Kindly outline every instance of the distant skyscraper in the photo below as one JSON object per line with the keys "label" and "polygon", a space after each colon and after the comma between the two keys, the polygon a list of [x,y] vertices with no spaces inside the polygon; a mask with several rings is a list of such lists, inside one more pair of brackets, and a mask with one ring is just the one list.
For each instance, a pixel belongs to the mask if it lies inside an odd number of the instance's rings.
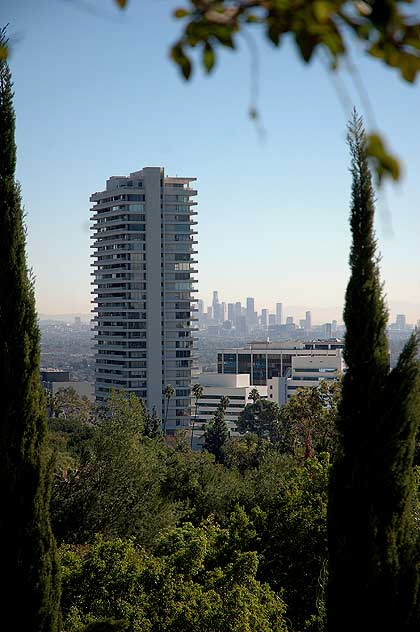
{"label": "distant skyscraper", "polygon": [[281,325],[282,323],[282,303],[277,303],[276,306],[276,323],[277,325]]}
{"label": "distant skyscraper", "polygon": [[291,316],[287,316],[286,321],[286,325],[292,325],[294,321],[293,322],[293,317]]}
{"label": "distant skyscraper", "polygon": [[325,326],[325,337],[328,339],[332,337],[332,324],[330,323],[326,323]]}
{"label": "distant skyscraper", "polygon": [[191,379],[193,359],[193,318],[195,257],[194,204],[190,197],[197,193],[189,185],[196,178],[165,177],[163,167],[146,167],[127,176],[112,176],[106,183],[106,190],[92,194],[94,266],[95,358],[95,390],[97,402],[105,401],[112,389],[121,389],[142,398],[150,410],[155,406],[159,417],[163,414],[165,403],[163,391],[167,384],[173,385],[175,393],[169,404],[167,429],[171,431],[177,427],[189,425],[191,405]]}
{"label": "distant skyscraper", "polygon": [[252,324],[251,325],[255,323],[255,315],[254,298],[250,297],[249,296],[246,300],[246,316],[248,324]]}
{"label": "distant skyscraper", "polygon": [[334,334],[334,336],[337,332],[337,320],[333,320],[332,323],[332,334]]}
{"label": "distant skyscraper", "polygon": [[221,307],[219,302],[218,295],[218,291],[213,291],[213,298],[212,302],[213,312],[213,318],[216,322],[220,322],[221,320],[220,307]]}
{"label": "distant skyscraper", "polygon": [[224,302],[222,302],[220,306],[220,318],[221,322],[224,322],[226,319],[226,303]]}
{"label": "distant skyscraper", "polygon": [[238,325],[239,321],[242,316],[242,307],[240,302],[236,302],[235,305],[235,322],[236,326]]}
{"label": "distant skyscraper", "polygon": [[275,326],[276,324],[276,315],[274,314],[269,314],[268,318],[268,322],[269,326]]}
{"label": "distant skyscraper", "polygon": [[405,314],[398,314],[396,317],[396,323],[397,329],[401,330],[405,330],[406,328],[406,318]]}
{"label": "distant skyscraper", "polygon": [[307,331],[311,330],[312,326],[311,317],[311,311],[306,311],[305,320],[305,328]]}
{"label": "distant skyscraper", "polygon": [[198,299],[197,305],[199,318],[202,317],[202,316],[204,312],[204,303],[203,299]]}
{"label": "distant skyscraper", "polygon": [[241,336],[245,336],[248,332],[246,318],[245,316],[240,316],[240,317],[237,323],[237,334]]}
{"label": "distant skyscraper", "polygon": [[227,319],[232,323],[236,322],[235,321],[235,305],[232,303],[228,303],[227,310]]}
{"label": "distant skyscraper", "polygon": [[261,316],[261,325],[263,328],[267,328],[268,324],[268,309],[262,309]]}

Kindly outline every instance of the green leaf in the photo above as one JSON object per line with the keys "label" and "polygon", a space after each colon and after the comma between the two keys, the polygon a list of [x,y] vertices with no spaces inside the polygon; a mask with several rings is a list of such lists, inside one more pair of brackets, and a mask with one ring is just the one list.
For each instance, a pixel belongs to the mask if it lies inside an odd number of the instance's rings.
{"label": "green leaf", "polygon": [[411,47],[416,49],[419,50],[420,50],[420,39],[417,39],[409,37],[410,38],[406,38],[404,42],[405,46]]}
{"label": "green leaf", "polygon": [[345,53],[344,45],[340,33],[330,32],[322,36],[322,40],[325,45],[329,50],[334,57]]}
{"label": "green leaf", "polygon": [[173,16],[178,19],[186,17],[191,14],[190,13],[189,11],[185,9],[179,8],[180,9],[175,9],[173,13]]}
{"label": "green leaf", "polygon": [[308,33],[303,31],[296,35],[296,42],[303,58],[305,62],[309,62],[312,56],[315,47],[319,42],[318,38],[312,36]]}
{"label": "green leaf", "polygon": [[210,43],[206,42],[204,46],[203,53],[203,57],[202,59],[204,67],[207,73],[210,73],[214,66],[215,61],[215,57],[214,50]]}
{"label": "green leaf", "polygon": [[373,165],[379,185],[384,177],[389,177],[396,181],[400,180],[401,172],[400,165],[396,157],[389,152],[379,134],[368,134],[367,153]]}
{"label": "green leaf", "polygon": [[171,48],[170,56],[174,62],[178,65],[185,79],[187,80],[191,77],[192,67],[190,60],[185,54],[181,45],[177,44]]}
{"label": "green leaf", "polygon": [[412,83],[416,80],[417,74],[420,70],[420,58],[405,52],[401,52],[398,57],[397,66],[399,68],[402,75],[405,80]]}
{"label": "green leaf", "polygon": [[234,45],[232,37],[233,28],[222,25],[215,25],[210,29],[210,34],[214,36],[221,44],[225,46],[233,49]]}
{"label": "green leaf", "polygon": [[377,58],[382,59],[386,56],[385,55],[383,47],[376,43],[375,44],[371,46],[368,50],[368,54],[372,56]]}
{"label": "green leaf", "polygon": [[329,20],[330,16],[334,9],[330,3],[330,2],[316,0],[313,4],[313,11],[316,18],[319,22],[326,22]]}
{"label": "green leaf", "polygon": [[268,29],[267,31],[267,35],[268,37],[275,46],[278,46],[280,41],[280,34],[281,32],[277,25],[271,24]]}
{"label": "green leaf", "polygon": [[245,22],[248,23],[260,23],[264,20],[263,19],[257,16],[252,14],[248,14],[245,19]]}

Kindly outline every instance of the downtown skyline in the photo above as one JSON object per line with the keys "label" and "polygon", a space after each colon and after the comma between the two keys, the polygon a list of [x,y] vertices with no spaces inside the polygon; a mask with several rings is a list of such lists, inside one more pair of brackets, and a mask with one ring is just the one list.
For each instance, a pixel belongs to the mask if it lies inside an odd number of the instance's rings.
{"label": "downtown skyline", "polygon": [[[268,315],[275,315],[277,310],[277,305],[280,304],[282,313],[282,322],[285,323],[288,317],[292,317],[297,325],[309,311],[312,321],[312,325],[319,325],[336,320],[338,325],[343,324],[342,309],[338,306],[315,306],[302,304],[300,305],[292,305],[282,300],[282,297],[272,297],[266,302],[255,300],[255,297],[248,293],[244,296],[237,298],[233,298],[225,295],[218,290],[212,290],[209,296],[204,296],[199,292],[196,300],[204,302],[204,314],[209,306],[211,308],[215,292],[217,292],[219,303],[225,305],[227,317],[228,311],[228,305],[240,303],[245,310],[246,308],[247,299],[252,298],[257,314],[261,315],[262,310],[267,310]],[[420,318],[420,304],[412,304],[401,302],[391,302],[388,306],[389,314],[388,325],[391,325],[397,318],[399,314],[405,314],[408,324],[417,325]]]}

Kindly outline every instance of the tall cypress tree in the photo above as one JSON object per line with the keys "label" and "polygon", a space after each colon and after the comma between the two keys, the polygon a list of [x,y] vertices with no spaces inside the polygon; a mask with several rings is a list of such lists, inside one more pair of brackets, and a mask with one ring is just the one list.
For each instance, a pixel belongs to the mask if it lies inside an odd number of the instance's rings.
{"label": "tall cypress tree", "polygon": [[[35,308],[33,282],[26,263],[25,244],[25,231],[19,186],[15,180],[16,150],[14,137],[15,123],[11,74],[6,60],[0,60],[0,380],[2,395],[2,407],[0,417],[0,484],[2,505],[0,521],[2,592],[1,625],[3,630],[20,630],[28,632],[56,632],[59,628],[59,580],[54,541],[49,521],[49,502],[52,471],[46,455],[46,436],[47,431],[46,410],[40,379],[39,360],[39,333]],[[7,45],[6,28],[0,29],[0,45]]]}
{"label": "tall cypress tree", "polygon": [[341,446],[331,475],[328,525],[329,557],[328,630],[332,632],[375,630],[404,631],[417,629],[414,608],[417,586],[417,547],[412,511],[414,444],[420,416],[419,387],[419,365],[416,359],[417,339],[414,335],[403,350],[396,368],[390,371],[386,333],[387,313],[380,278],[374,231],[374,194],[368,165],[365,134],[361,118],[355,112],[348,128],[348,140],[351,156],[352,189],[351,216],[352,245],[350,256],[351,275],[346,294],[344,314],[346,329],[344,356],[348,368],[343,381],[342,399],[339,412],[339,426]]}

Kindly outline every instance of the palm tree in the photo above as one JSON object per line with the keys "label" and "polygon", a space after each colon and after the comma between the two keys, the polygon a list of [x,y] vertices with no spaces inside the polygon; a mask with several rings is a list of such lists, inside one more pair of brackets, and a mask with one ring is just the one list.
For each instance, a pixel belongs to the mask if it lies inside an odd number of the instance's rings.
{"label": "palm tree", "polygon": [[248,398],[252,400],[254,404],[261,398],[259,391],[255,388],[252,388],[250,392]]}
{"label": "palm tree", "polygon": [[168,411],[170,399],[174,396],[175,392],[175,390],[173,386],[169,384],[165,388],[163,392],[164,396],[166,400],[166,407],[164,420],[163,431],[163,436],[165,436],[166,432],[167,419],[168,415]]}
{"label": "palm tree", "polygon": [[191,432],[191,450],[193,447],[193,440],[194,430],[196,422],[198,405],[198,400],[202,397],[204,388],[199,384],[194,384],[192,388],[192,393],[195,399],[195,411]]}
{"label": "palm tree", "polygon": [[219,407],[224,411],[225,413],[228,406],[230,401],[228,397],[226,396],[222,396],[220,400]]}

